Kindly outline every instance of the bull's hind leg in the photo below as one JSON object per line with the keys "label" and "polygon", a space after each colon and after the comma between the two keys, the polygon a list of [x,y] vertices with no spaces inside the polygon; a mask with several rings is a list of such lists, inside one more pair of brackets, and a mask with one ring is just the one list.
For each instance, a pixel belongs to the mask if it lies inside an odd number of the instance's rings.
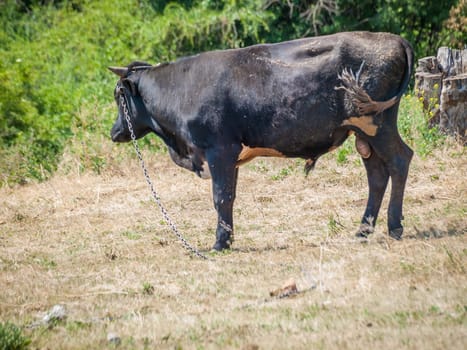
{"label": "bull's hind leg", "polygon": [[[370,190],[370,196],[364,218],[361,222],[366,223],[368,216],[378,212],[387,182],[388,174],[391,179],[391,192],[388,210],[388,225],[389,235],[393,238],[400,239],[403,232],[403,227],[401,223],[403,218],[402,211],[404,193],[409,169],[409,165],[413,155],[413,151],[402,141],[395,125],[393,126],[388,125],[386,129],[381,129],[377,137],[369,139],[369,143],[374,151],[368,160],[364,160],[367,171]],[[389,118],[388,114],[382,118]]]}
{"label": "bull's hind leg", "polygon": [[409,165],[413,155],[413,151],[399,138],[398,139],[397,147],[395,147],[395,151],[387,162],[389,172],[391,179],[391,195],[388,210],[388,227],[390,236],[395,239],[400,239],[403,232],[403,228],[401,221],[403,218],[402,208],[405,188],[408,175]]}
{"label": "bull's hind leg", "polygon": [[[348,118],[344,119],[342,125],[356,129],[364,139],[359,142],[358,137],[356,146],[363,158],[367,171],[369,187],[369,198],[359,235],[365,236],[373,230],[374,225],[388,181],[388,175],[391,179],[391,196],[388,211],[388,226],[390,236],[396,239],[400,239],[403,229],[401,222],[402,218],[402,204],[409,166],[413,152],[401,139],[397,127],[397,117],[400,98],[402,91],[400,91],[390,99],[383,101],[376,101],[372,99],[359,80],[364,63],[355,75],[352,70],[345,69],[338,77],[342,84],[334,89],[344,91],[348,99],[355,106],[347,111]],[[405,86],[410,76],[410,63],[403,81]],[[368,155],[366,142],[371,145],[370,156],[365,160]],[[410,61],[412,55],[409,51],[408,60]],[[393,68],[396,73],[398,69],[396,64]]]}
{"label": "bull's hind leg", "polygon": [[363,161],[366,169],[369,189],[369,194],[366,209],[363,216],[360,227],[357,233],[357,237],[365,237],[374,232],[374,229],[382,201],[389,179],[389,173],[383,161],[375,152],[371,152],[370,156],[366,158],[362,156]]}
{"label": "bull's hind leg", "polygon": [[211,149],[206,152],[206,157],[208,162],[212,180],[213,197],[214,205],[218,215],[218,223],[216,233],[216,242],[212,249],[219,250],[228,249],[233,241],[233,205],[236,193],[236,186],[238,174],[238,169],[236,166],[237,157],[240,152],[240,147],[233,147],[231,148]]}

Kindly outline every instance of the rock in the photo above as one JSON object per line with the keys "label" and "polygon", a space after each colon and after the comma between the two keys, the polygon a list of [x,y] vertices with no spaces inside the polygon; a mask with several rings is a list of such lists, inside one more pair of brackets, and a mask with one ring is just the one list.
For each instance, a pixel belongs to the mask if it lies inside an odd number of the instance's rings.
{"label": "rock", "polygon": [[244,346],[242,350],[259,350],[259,346],[256,344],[246,344],[248,345]]}
{"label": "rock", "polygon": [[121,339],[118,334],[114,333],[110,332],[112,333],[108,333],[107,337],[107,341],[117,346],[121,344]]}
{"label": "rock", "polygon": [[296,282],[292,279],[290,279],[282,285],[282,287],[277,289],[270,292],[270,296],[272,297],[283,298],[298,294],[298,290],[296,284]]}
{"label": "rock", "polygon": [[54,322],[61,321],[65,319],[66,319],[67,315],[65,307],[62,305],[57,304],[50,309],[42,319],[42,323],[46,324],[50,324]]}

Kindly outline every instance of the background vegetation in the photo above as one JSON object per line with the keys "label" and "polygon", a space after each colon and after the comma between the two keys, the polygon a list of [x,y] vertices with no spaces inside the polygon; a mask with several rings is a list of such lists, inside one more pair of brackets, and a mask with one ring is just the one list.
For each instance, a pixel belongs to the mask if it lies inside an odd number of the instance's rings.
{"label": "background vegetation", "polygon": [[[43,180],[55,171],[62,161],[65,171],[71,164],[63,159],[73,159],[78,167],[98,172],[108,165],[111,154],[104,154],[100,146],[102,140],[106,138],[115,115],[112,96],[115,79],[105,68],[110,65],[125,65],[136,58],[153,62],[170,61],[178,57],[206,50],[239,47],[261,42],[274,42],[310,35],[317,35],[346,30],[388,31],[400,34],[412,42],[418,57],[434,54],[439,45],[461,46],[467,42],[467,0],[422,1],[408,0],[241,0],[104,0],[100,1],[80,0],[43,0],[15,1],[7,0],[0,3],[0,113],[0,180],[2,184],[23,183],[33,180]],[[410,132],[415,129],[407,124],[402,131]]]}

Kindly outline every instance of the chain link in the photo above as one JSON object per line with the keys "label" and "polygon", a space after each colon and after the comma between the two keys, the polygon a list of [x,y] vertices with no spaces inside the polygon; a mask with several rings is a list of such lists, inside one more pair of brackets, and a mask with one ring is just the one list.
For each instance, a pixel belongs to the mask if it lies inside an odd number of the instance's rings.
{"label": "chain link", "polygon": [[152,195],[154,200],[158,206],[161,212],[164,219],[180,242],[182,243],[183,247],[191,253],[200,258],[207,260],[210,260],[207,256],[203,254],[197,249],[188,243],[188,242],[179,231],[167,212],[155,190],[155,189],[150,177],[137,142],[133,127],[131,121],[127,101],[123,91],[121,91],[119,99],[123,113],[127,123],[131,138],[145,178],[148,186]]}

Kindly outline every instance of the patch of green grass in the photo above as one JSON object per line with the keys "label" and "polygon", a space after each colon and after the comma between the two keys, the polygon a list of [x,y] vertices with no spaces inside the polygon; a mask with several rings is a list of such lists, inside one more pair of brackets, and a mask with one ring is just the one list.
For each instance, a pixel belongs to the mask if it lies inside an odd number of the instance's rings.
{"label": "patch of green grass", "polygon": [[9,322],[4,323],[0,323],[0,350],[20,350],[27,349],[32,341],[28,337],[24,336],[20,328]]}
{"label": "patch of green grass", "polygon": [[142,288],[142,293],[145,295],[153,295],[155,290],[154,286],[150,283],[148,282],[144,282]]}
{"label": "patch of green grass", "polygon": [[355,148],[353,145],[353,137],[349,137],[336,151],[336,162],[341,165],[347,163],[349,155],[353,154],[355,152]]}
{"label": "patch of green grass", "polygon": [[399,131],[404,141],[411,147],[422,157],[426,157],[434,150],[443,144],[446,138],[436,126],[430,126],[429,122],[430,116],[424,112],[421,102],[413,95],[407,94],[401,100],[399,111],[398,125]]}
{"label": "patch of green grass", "polygon": [[298,318],[299,320],[303,320],[303,321],[307,320],[314,319],[319,316],[320,312],[324,310],[322,305],[316,304],[317,303],[310,305],[304,310],[305,311],[299,313]]}
{"label": "patch of green grass", "polygon": [[402,260],[400,261],[400,265],[403,271],[409,273],[409,274],[413,274],[414,273],[416,269],[414,265],[406,261]]}
{"label": "patch of green grass", "polygon": [[65,325],[66,330],[71,333],[77,333],[80,331],[86,331],[91,329],[92,327],[92,323],[90,322],[76,321],[67,321]]}
{"label": "patch of green grass", "polygon": [[123,236],[131,240],[137,240],[141,238],[142,236],[141,234],[136,232],[130,231],[125,231],[121,233],[122,235]]}
{"label": "patch of green grass", "polygon": [[330,214],[328,221],[327,228],[328,226],[328,236],[332,238],[332,237],[336,237],[344,228],[344,227],[333,214]]}
{"label": "patch of green grass", "polygon": [[277,181],[283,180],[284,179],[290,175],[292,174],[292,168],[289,166],[281,168],[276,174],[275,174],[271,176],[271,179]]}
{"label": "patch of green grass", "polygon": [[32,257],[33,262],[35,263],[41,267],[48,270],[53,269],[57,267],[57,263],[51,258],[47,256],[41,254],[37,254]]}
{"label": "patch of green grass", "polygon": [[247,167],[252,170],[256,172],[263,173],[268,173],[266,172],[270,171],[270,167],[264,160],[258,159],[254,161],[247,164]]}

